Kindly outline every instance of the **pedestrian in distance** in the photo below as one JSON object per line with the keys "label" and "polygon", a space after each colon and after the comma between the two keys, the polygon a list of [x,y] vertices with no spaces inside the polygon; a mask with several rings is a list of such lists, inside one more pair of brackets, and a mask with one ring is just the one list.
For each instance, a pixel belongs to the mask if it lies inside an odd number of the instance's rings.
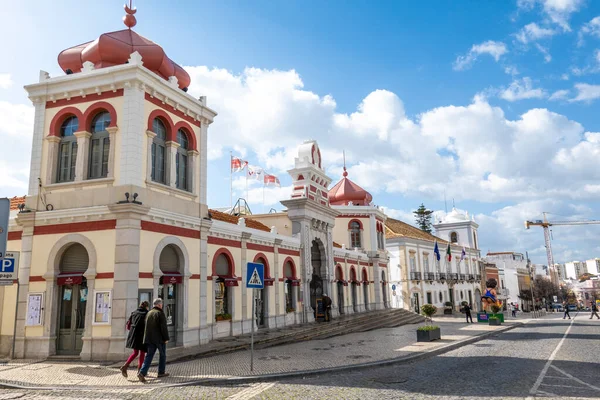
{"label": "pedestrian in distance", "polygon": [[463,307],[466,317],[466,322],[469,323],[469,319],[472,324],[473,322],[471,311],[472,309],[471,304],[465,304]]}
{"label": "pedestrian in distance", "polygon": [[594,314],[599,320],[600,318],[600,317],[598,314],[598,307],[595,300],[592,300],[591,309],[591,314],[590,319],[593,319]]}
{"label": "pedestrian in distance", "polygon": [[563,318],[564,319],[568,316],[569,319],[571,319],[569,311],[568,305],[565,301],[563,304],[564,309],[564,313]]}
{"label": "pedestrian in distance", "polygon": [[516,318],[516,314],[517,310],[514,304],[511,304],[511,311],[512,317]]}
{"label": "pedestrian in distance", "polygon": [[323,299],[322,297],[323,304],[325,311],[325,320],[326,322],[330,322],[331,318],[331,308],[332,302],[331,298],[328,297],[327,294],[323,294]]}
{"label": "pedestrian in distance", "polygon": [[146,377],[156,351],[159,351],[158,378],[166,377],[170,375],[165,372],[166,368],[166,346],[169,340],[166,317],[163,308],[163,303],[162,299],[158,298],[153,301],[153,309],[147,313],[144,337],[144,344],[147,345],[147,353],[143,364],[137,376],[141,382],[146,382]]}
{"label": "pedestrian in distance", "polygon": [[126,343],[126,348],[133,349],[131,354],[125,363],[120,369],[124,377],[128,376],[127,370],[129,366],[139,354],[138,365],[138,372],[142,367],[147,349],[147,347],[144,343],[145,321],[148,310],[149,304],[147,301],[143,301],[136,310],[131,313],[127,323],[127,328],[129,331]]}

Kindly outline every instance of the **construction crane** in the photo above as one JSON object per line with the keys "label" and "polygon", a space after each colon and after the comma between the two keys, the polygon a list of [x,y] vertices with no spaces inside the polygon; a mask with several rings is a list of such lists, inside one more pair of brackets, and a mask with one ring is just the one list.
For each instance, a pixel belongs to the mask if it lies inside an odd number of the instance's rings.
{"label": "construction crane", "polygon": [[546,212],[543,212],[544,218],[543,220],[525,221],[525,228],[528,229],[532,226],[542,226],[544,233],[545,244],[547,255],[548,267],[552,267],[554,263],[551,245],[551,239],[549,227],[553,226],[568,225],[579,225],[600,224],[600,220],[576,221],[548,221],[546,214]]}

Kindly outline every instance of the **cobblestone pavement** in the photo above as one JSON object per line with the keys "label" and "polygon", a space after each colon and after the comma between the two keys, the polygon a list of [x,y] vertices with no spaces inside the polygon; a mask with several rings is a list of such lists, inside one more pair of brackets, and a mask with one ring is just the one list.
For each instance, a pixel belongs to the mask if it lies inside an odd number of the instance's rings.
{"label": "cobblestone pavement", "polygon": [[[250,371],[250,355],[248,351],[244,351],[182,362],[176,362],[168,365],[167,369],[171,376],[163,379],[154,378],[156,370],[152,369],[147,385],[171,384],[206,378],[219,378],[268,374],[318,369],[390,359],[431,350],[462,339],[499,329],[482,324],[467,324],[457,318],[442,318],[435,323],[442,328],[442,340],[429,343],[415,343],[416,337],[415,330],[418,325],[410,325],[367,332],[350,334],[333,338],[303,342],[271,348],[255,350],[254,371]],[[7,383],[25,386],[76,386],[139,387],[144,386],[136,378],[134,369],[130,369],[129,379],[123,378],[117,369],[91,363],[57,362],[44,362],[26,363],[20,362],[16,364],[9,363],[0,370],[0,383]]]}
{"label": "cobblestone pavement", "polygon": [[499,333],[488,338],[441,355],[409,363],[307,377],[283,379],[278,381],[226,386],[146,387],[126,390],[106,389],[95,391],[18,391],[0,390],[0,400],[7,398],[58,399],[235,399],[434,399],[600,399],[600,365],[597,358],[600,321],[588,319],[589,315],[580,314],[573,320],[564,320],[556,315],[550,315],[507,332]]}

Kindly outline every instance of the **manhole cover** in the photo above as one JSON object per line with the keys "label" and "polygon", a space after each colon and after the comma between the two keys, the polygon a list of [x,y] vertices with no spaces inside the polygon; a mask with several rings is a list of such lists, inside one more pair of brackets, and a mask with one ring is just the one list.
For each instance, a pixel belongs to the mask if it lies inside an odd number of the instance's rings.
{"label": "manhole cover", "polygon": [[350,355],[352,356],[347,356],[347,358],[352,359],[367,359],[371,358],[371,356],[365,355]]}

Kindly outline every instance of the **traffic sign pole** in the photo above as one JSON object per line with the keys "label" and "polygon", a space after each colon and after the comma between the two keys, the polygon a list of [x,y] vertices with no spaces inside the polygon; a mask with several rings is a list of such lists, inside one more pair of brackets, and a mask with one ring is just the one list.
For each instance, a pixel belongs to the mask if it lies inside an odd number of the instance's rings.
{"label": "traffic sign pole", "polygon": [[252,373],[253,371],[254,348],[254,332],[255,312],[255,289],[251,289],[252,291],[252,316],[251,337],[251,358],[250,369]]}
{"label": "traffic sign pole", "polygon": [[254,351],[254,325],[256,321],[256,289],[264,289],[264,264],[256,263],[247,262],[247,273],[246,288],[251,289],[252,291],[252,304],[251,327],[251,351],[250,370],[253,371]]}

